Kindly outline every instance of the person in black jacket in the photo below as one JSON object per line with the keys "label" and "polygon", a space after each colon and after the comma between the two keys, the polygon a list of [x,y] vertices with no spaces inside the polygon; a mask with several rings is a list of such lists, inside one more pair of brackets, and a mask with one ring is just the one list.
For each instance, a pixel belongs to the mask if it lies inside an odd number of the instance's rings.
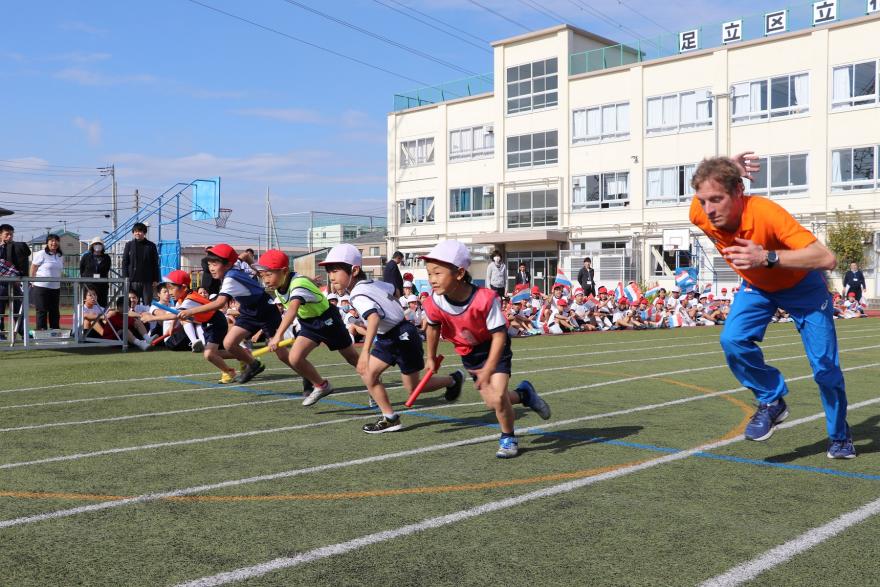
{"label": "person in black jacket", "polygon": [[578,271],[577,280],[584,292],[584,296],[595,295],[595,287],[594,270],[591,265],[591,258],[585,257],[583,263],[583,267]]}
{"label": "person in black jacket", "polygon": [[391,284],[395,287],[395,297],[400,297],[403,293],[403,280],[398,266],[402,263],[404,256],[400,251],[395,251],[391,258],[384,267],[382,281]]}
{"label": "person in black jacket", "polygon": [[531,280],[531,276],[524,263],[520,263],[518,270],[515,277],[515,285],[523,284],[530,285]]}
{"label": "person in black jacket", "polygon": [[[99,237],[94,237],[90,243],[89,250],[81,258],[79,266],[80,276],[84,278],[95,277],[105,279],[109,276],[109,272],[111,267],[111,258],[106,254],[104,244]],[[84,293],[87,287],[95,290],[98,305],[107,308],[109,287],[109,283],[91,283],[82,285]]]}
{"label": "person in black jacket", "polygon": [[850,266],[850,270],[846,272],[843,282],[844,288],[843,294],[846,297],[850,291],[855,293],[856,300],[861,300],[863,295],[863,290],[865,286],[865,278],[857,263],[853,262]]}
{"label": "person in black jacket", "polygon": [[[0,259],[11,265],[20,276],[27,276],[29,271],[29,260],[31,252],[27,243],[14,241],[14,226],[3,223],[0,227]],[[0,337],[4,336],[5,317],[8,311],[8,304],[12,299],[13,311],[16,315],[20,312],[22,291],[19,284],[0,284]],[[20,320],[18,330],[19,335],[23,333],[23,324]]]}
{"label": "person in black jacket", "polygon": [[134,224],[132,231],[133,239],[126,243],[123,254],[122,263],[122,276],[130,279],[130,289],[138,294],[145,306],[152,303],[154,289],[160,280],[160,272],[158,251],[154,243],[146,239],[147,226],[139,222]]}

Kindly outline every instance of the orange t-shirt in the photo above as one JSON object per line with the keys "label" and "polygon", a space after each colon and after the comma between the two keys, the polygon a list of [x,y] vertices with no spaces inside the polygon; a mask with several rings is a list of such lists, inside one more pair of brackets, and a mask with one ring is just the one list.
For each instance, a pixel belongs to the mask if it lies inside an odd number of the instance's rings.
{"label": "orange t-shirt", "polygon": [[[691,222],[700,229],[711,239],[720,253],[724,247],[736,245],[734,238],[749,239],[769,250],[796,250],[804,248],[816,241],[816,237],[794,219],[788,211],[775,202],[765,197],[757,196],[744,196],[744,205],[739,229],[733,233],[714,227],[708,219],[696,197],[692,199],[689,215]],[[731,266],[745,281],[765,291],[774,292],[792,287],[803,279],[809,271],[779,267],[769,268],[763,267],[747,270],[736,269]]]}

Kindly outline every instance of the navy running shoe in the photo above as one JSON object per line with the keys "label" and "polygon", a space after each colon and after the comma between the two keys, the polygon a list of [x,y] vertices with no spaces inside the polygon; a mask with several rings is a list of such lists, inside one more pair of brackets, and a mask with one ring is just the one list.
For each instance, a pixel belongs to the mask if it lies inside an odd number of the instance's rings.
{"label": "navy running shoe", "polygon": [[831,441],[827,454],[828,459],[851,459],[857,457],[853,442],[849,426],[847,424],[847,429],[846,438],[843,440],[831,440]]}
{"label": "navy running shoe", "polygon": [[745,430],[745,437],[747,440],[760,441],[764,441],[768,439],[772,436],[775,426],[782,422],[788,417],[789,413],[787,406],[783,398],[779,398],[776,405],[761,403],[755,413],[750,420]]}
{"label": "navy running shoe", "polygon": [[459,368],[450,375],[454,382],[450,386],[446,387],[444,398],[447,402],[453,402],[457,400],[461,393],[464,380],[464,374]]}
{"label": "navy running shoe", "polygon": [[519,384],[515,390],[519,395],[524,406],[529,407],[539,415],[542,419],[546,420],[550,418],[551,412],[549,405],[540,397],[532,384],[529,381],[525,380]]}

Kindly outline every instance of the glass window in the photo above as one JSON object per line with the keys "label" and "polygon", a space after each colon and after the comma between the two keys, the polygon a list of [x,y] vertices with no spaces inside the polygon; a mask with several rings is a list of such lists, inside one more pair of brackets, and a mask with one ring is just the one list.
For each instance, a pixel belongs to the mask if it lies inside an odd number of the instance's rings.
{"label": "glass window", "polygon": [[464,160],[488,157],[494,155],[494,129],[489,125],[482,125],[473,127],[449,131],[449,161]]}
{"label": "glass window", "polygon": [[713,122],[713,113],[711,93],[708,89],[700,89],[651,98],[647,99],[647,117],[646,130],[647,134],[666,132],[674,132],[684,129],[691,129],[711,126]]}
{"label": "glass window", "polygon": [[400,157],[399,164],[401,168],[429,164],[433,164],[434,160],[434,138],[427,138],[400,142]]}
{"label": "glass window", "polygon": [[808,190],[808,154],[802,153],[800,154],[786,154],[776,155],[757,159],[762,170],[754,175],[754,181],[744,180],[745,192],[753,195],[788,196],[802,194]]}
{"label": "glass window", "polygon": [[572,178],[572,205],[574,209],[602,209],[629,206],[628,172],[609,172],[607,173],[576,176]]}
{"label": "glass window", "polygon": [[684,204],[689,204],[694,193],[691,183],[691,179],[696,169],[696,164],[688,164],[648,169],[646,173],[646,206],[650,207],[669,206]]}
{"label": "glass window", "polygon": [[775,77],[766,79],[734,84],[732,102],[733,106],[732,117],[732,122],[739,122],[780,117],[809,112],[809,74],[803,73]]}
{"label": "glass window", "polygon": [[515,137],[508,137],[507,142],[508,149],[507,162],[508,169],[554,164],[558,163],[558,132],[554,130]]}
{"label": "glass window", "polygon": [[836,67],[832,69],[832,108],[835,109],[873,104],[877,104],[877,76],[878,60],[864,62]]}
{"label": "glass window", "polygon": [[430,223],[434,222],[434,197],[419,197],[402,200],[398,202],[398,211],[399,221],[401,225],[405,225],[423,223]]}
{"label": "glass window", "polygon": [[517,192],[507,194],[507,228],[524,228],[554,226],[558,226],[558,190],[534,190],[536,191]]}
{"label": "glass window", "polygon": [[615,104],[611,104],[573,111],[573,126],[572,143],[576,144],[588,142],[599,142],[629,137],[629,102]]}
{"label": "glass window", "polygon": [[465,218],[471,218],[489,216],[493,216],[495,212],[494,207],[494,194],[490,192],[485,191],[481,185],[477,187],[450,189],[450,196],[449,215],[450,219]]}
{"label": "glass window", "polygon": [[511,114],[550,107],[558,104],[557,58],[552,58],[523,65],[507,68],[507,113]]}
{"label": "glass window", "polygon": [[877,145],[872,147],[851,148],[832,150],[831,192],[839,192],[862,189],[877,189],[877,171],[878,149]]}

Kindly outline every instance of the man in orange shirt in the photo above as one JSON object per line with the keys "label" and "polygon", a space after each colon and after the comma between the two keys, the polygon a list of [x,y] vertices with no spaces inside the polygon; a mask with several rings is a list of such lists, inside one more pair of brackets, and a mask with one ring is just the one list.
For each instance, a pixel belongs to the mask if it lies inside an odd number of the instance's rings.
{"label": "man in orange shirt", "polygon": [[836,256],[777,203],[765,197],[745,195],[741,177],[759,169],[753,153],[744,153],[733,159],[718,157],[702,161],[691,181],[696,192],[690,208],[690,220],[710,238],[728,263],[745,281],[732,306],[720,338],[729,367],[738,380],[755,394],[760,405],[746,428],[745,438],[763,442],[771,437],[775,426],[788,416],[788,408],[783,398],[788,392],[783,376],[777,369],[766,364],[761,350],[756,343],[762,341],[768,324],[779,307],[791,315],[800,334],[818,386],[826,417],[826,428],[831,441],[827,456],[831,458],[854,458],[856,454],[846,419],[847,401],[833,318],[833,304],[821,271],[835,269]]}

